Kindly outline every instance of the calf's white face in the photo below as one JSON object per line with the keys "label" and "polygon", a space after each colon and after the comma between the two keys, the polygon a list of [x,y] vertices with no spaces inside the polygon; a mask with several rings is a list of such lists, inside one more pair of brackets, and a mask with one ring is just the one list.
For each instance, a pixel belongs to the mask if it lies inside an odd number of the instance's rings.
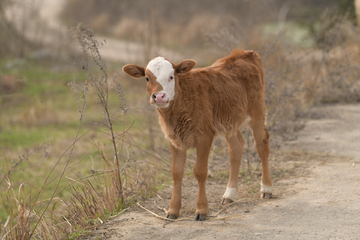
{"label": "calf's white face", "polygon": [[147,71],[150,71],[155,78],[156,82],[159,83],[162,88],[160,91],[151,93],[151,101],[156,107],[161,108],[168,108],[170,101],[174,100],[175,94],[175,74],[174,76],[175,71],[172,64],[169,61],[162,57],[157,57],[150,61],[147,66],[145,70],[145,77],[148,78],[151,76],[147,76]]}
{"label": "calf's white face", "polygon": [[[179,74],[183,74],[189,72],[197,63],[193,60],[185,60],[180,63],[176,65],[166,59],[162,57],[157,57],[149,62],[146,68],[133,64],[129,64],[124,66],[122,70],[130,76],[134,78],[138,78],[145,77],[147,84],[147,90],[150,97],[150,103],[154,105],[158,108],[167,108],[172,100],[174,100],[175,96],[175,77],[178,78]],[[176,79],[177,82],[180,79]]]}

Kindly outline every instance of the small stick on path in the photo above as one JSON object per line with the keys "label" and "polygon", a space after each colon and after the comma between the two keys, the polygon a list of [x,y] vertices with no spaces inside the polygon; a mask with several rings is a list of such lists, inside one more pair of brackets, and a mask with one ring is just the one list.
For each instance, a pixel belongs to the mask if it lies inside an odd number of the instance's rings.
{"label": "small stick on path", "polygon": [[161,219],[174,222],[179,221],[189,220],[193,218],[188,218],[174,219],[170,219],[160,216],[157,214],[147,209],[138,203],[137,204],[138,206],[146,211],[150,213],[156,217]]}

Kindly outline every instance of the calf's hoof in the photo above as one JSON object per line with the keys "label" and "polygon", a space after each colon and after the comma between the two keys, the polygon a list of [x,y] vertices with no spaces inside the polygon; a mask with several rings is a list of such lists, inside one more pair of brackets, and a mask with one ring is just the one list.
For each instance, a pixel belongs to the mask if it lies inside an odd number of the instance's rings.
{"label": "calf's hoof", "polygon": [[272,193],[261,193],[261,194],[260,198],[263,199],[268,199],[272,198]]}
{"label": "calf's hoof", "polygon": [[202,221],[206,220],[206,214],[196,214],[194,220],[197,221]]}
{"label": "calf's hoof", "polygon": [[223,198],[222,201],[222,205],[226,205],[231,203],[235,201],[232,200],[227,198]]}
{"label": "calf's hoof", "polygon": [[171,219],[176,219],[179,217],[177,216],[172,214],[168,214],[166,217],[166,218]]}

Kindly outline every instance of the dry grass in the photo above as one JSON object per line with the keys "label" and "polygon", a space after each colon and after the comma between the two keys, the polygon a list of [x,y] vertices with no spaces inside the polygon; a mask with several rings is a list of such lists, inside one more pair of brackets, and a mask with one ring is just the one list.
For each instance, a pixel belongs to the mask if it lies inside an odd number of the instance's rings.
{"label": "dry grass", "polygon": [[[46,216],[42,216],[41,212],[35,211],[43,207],[44,202],[48,202],[48,200],[46,199],[38,201],[36,196],[42,191],[29,183],[22,183],[17,188],[13,185],[10,173],[5,180],[7,185],[7,188],[0,201],[0,205],[5,204],[8,217],[1,230],[0,239],[29,239],[32,237],[36,239],[44,238],[48,239],[59,234],[58,229],[54,226],[52,221]],[[58,198],[53,198],[51,202],[55,202],[50,216],[52,216],[55,205],[61,200]],[[5,156],[5,158],[9,174],[10,172],[9,164]]]}

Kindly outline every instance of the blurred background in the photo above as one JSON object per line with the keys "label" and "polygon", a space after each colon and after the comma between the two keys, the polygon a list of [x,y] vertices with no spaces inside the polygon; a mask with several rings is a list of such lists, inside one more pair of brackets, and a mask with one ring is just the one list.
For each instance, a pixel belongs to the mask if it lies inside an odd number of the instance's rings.
{"label": "blurred background", "polygon": [[[360,36],[359,27],[360,1],[355,0],[184,0],[180,1],[164,0],[0,0],[0,153],[0,190],[7,193],[0,196],[4,199],[10,188],[8,181],[11,175],[12,188],[18,187],[25,182],[38,189],[44,199],[54,196],[64,199],[71,199],[73,193],[66,191],[58,191],[59,187],[66,189],[77,179],[104,172],[107,166],[115,166],[113,159],[119,154],[122,168],[121,178],[128,203],[156,191],[169,181],[170,154],[168,145],[157,123],[157,114],[149,104],[144,81],[131,79],[121,72],[122,65],[133,63],[145,66],[151,58],[161,55],[176,63],[189,58],[196,60],[199,67],[210,65],[217,59],[227,55],[236,47],[258,51],[263,60],[267,90],[266,102],[268,110],[267,126],[273,136],[272,149],[280,149],[280,142],[293,138],[292,132],[300,130],[304,125],[306,117],[318,117],[311,110],[314,105],[360,102]],[[244,127],[243,132],[246,142],[242,168],[257,171],[259,163],[249,130]],[[227,149],[225,141],[217,138],[209,161],[222,161],[221,169],[209,169],[215,172],[228,168]],[[0,208],[0,227],[10,214],[3,199]],[[101,101],[98,85],[106,88],[106,108]],[[189,151],[189,171],[194,160],[193,151]],[[85,37],[87,44],[79,40],[80,35]],[[74,139],[78,131],[80,139]]]}

